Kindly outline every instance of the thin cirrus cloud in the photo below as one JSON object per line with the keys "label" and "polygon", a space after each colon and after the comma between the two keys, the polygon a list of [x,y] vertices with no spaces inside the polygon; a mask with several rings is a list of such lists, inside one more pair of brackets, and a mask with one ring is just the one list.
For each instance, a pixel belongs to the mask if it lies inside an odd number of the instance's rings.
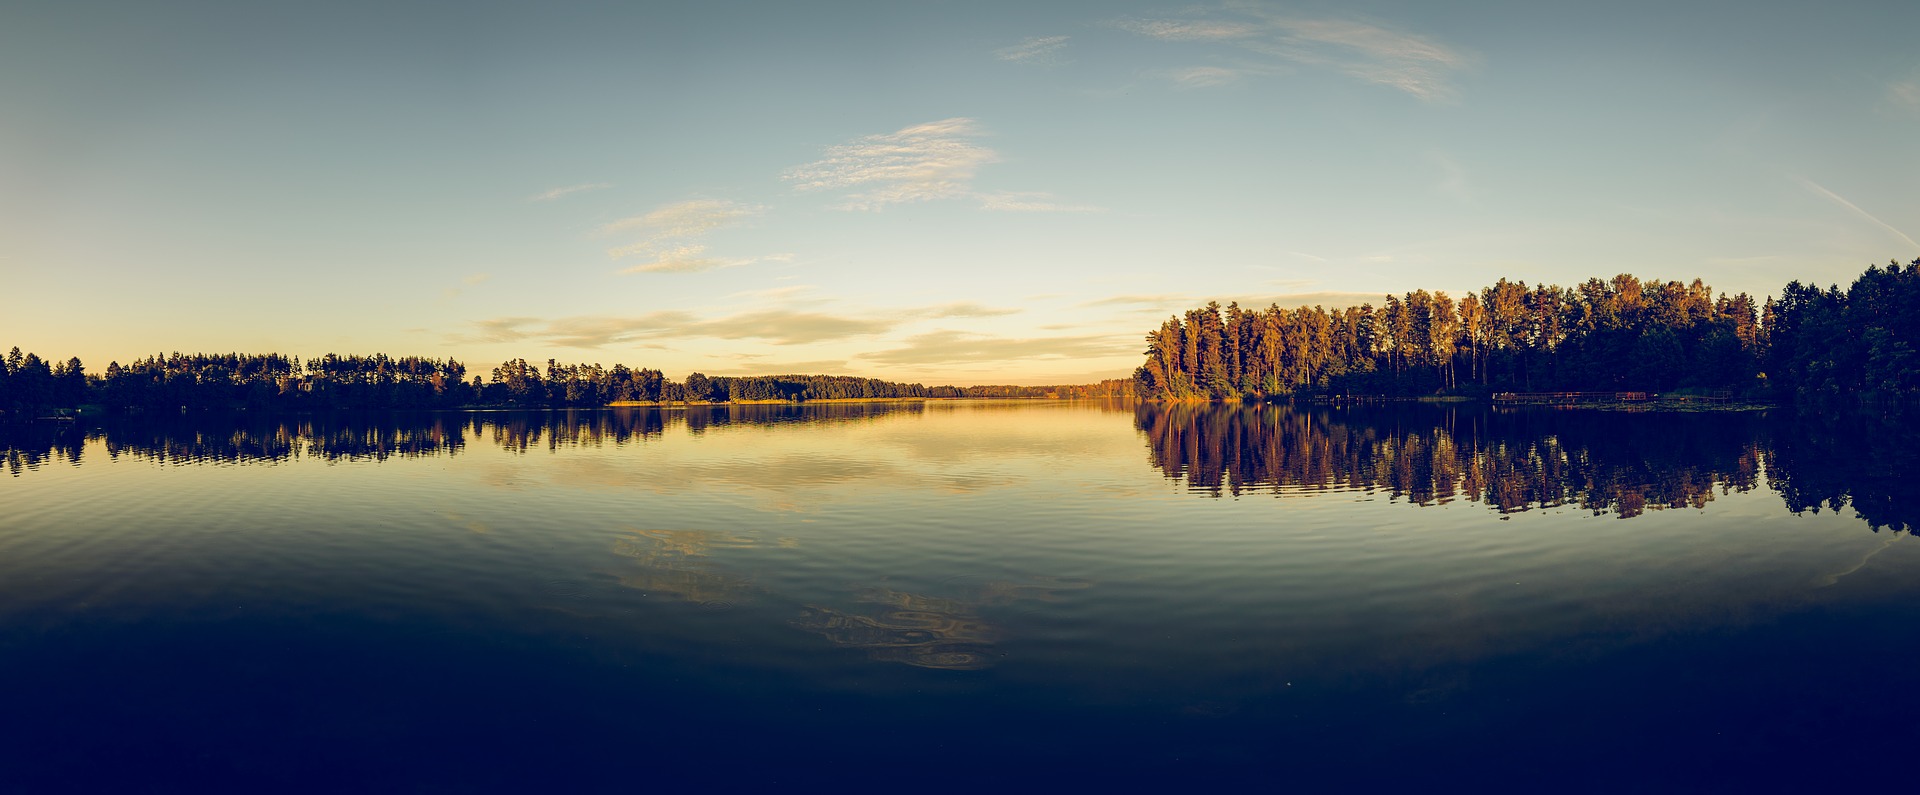
{"label": "thin cirrus cloud", "polygon": [[443,297],[450,299],[458,297],[468,288],[476,287],[488,281],[492,278],[490,273],[481,272],[468,275],[461,279],[462,286],[450,288],[443,291]]}
{"label": "thin cirrus cloud", "polygon": [[702,318],[686,311],[671,310],[631,316],[588,315],[548,319],[514,316],[474,322],[471,332],[451,338],[456,343],[505,343],[538,342],[567,347],[590,348],[660,339],[699,337],[728,340],[759,340],[778,345],[801,345],[881,334],[911,322],[935,319],[962,319],[995,317],[1019,313],[1019,309],[989,307],[975,302],[960,301],[921,307],[866,313],[833,313],[796,308],[773,308],[753,310],[720,317]]}
{"label": "thin cirrus cloud", "polygon": [[996,308],[973,302],[962,302],[945,303],[920,310],[919,314],[928,318],[979,318],[1003,316],[1019,313],[1023,310],[1012,308]]}
{"label": "thin cirrus cloud", "polygon": [[765,208],[759,206],[714,199],[692,199],[663,206],[647,213],[610,222],[603,227],[604,231],[612,232],[633,229],[646,230],[656,238],[686,238],[699,236],[720,228],[732,225],[762,213]]}
{"label": "thin cirrus cloud", "polygon": [[633,274],[642,273],[691,273],[765,262],[791,262],[793,256],[789,254],[779,254],[740,258],[726,258],[707,256],[705,245],[681,247],[654,254],[648,261],[622,269],[621,273]]}
{"label": "thin cirrus cloud", "polygon": [[1067,45],[1069,37],[1064,35],[1030,37],[1017,44],[995,50],[994,55],[998,60],[1016,63],[1043,64],[1059,63],[1058,53]]}
{"label": "thin cirrus cloud", "polygon": [[613,187],[610,183],[589,183],[556,188],[529,197],[529,201],[552,201],[573,194],[588,191],[605,189]]}
{"label": "thin cirrus cloud", "polygon": [[976,194],[982,209],[993,211],[1042,213],[1063,212],[1067,213],[1100,212],[1103,208],[1091,205],[1068,204],[1055,201],[1051,193],[1039,192],[999,192]]}
{"label": "thin cirrus cloud", "polygon": [[791,258],[785,254],[743,258],[711,256],[705,238],[715,231],[743,223],[764,213],[765,207],[717,199],[692,199],[662,206],[644,214],[616,220],[600,227],[603,233],[639,232],[642,236],[637,242],[609,249],[608,253],[613,259],[642,258],[642,262],[623,269],[622,273],[690,273],[767,261],[784,261]]}
{"label": "thin cirrus cloud", "polygon": [[877,211],[895,205],[950,199],[973,199],[984,209],[1017,212],[1069,212],[1096,209],[1054,202],[1048,193],[986,193],[975,190],[973,183],[981,167],[1001,161],[1000,154],[976,141],[984,135],[976,121],[968,118],[952,118],[907,127],[892,133],[867,136],[827,148],[822,159],[789,169],[782,177],[800,191],[844,191],[846,196],[839,209]]}
{"label": "thin cirrus cloud", "polygon": [[[1335,291],[1313,291],[1260,295],[1236,299],[1241,307],[1253,311],[1275,306],[1285,309],[1314,306],[1332,309],[1380,303],[1384,300],[1384,294]],[[1113,308],[1134,313],[1155,313],[1178,312],[1203,307],[1209,299],[1181,294],[1161,294],[1157,295],[1119,295],[1085,302],[1081,306],[1099,308]]]}
{"label": "thin cirrus cloud", "polygon": [[879,209],[889,205],[970,196],[973,180],[980,168],[1000,160],[999,154],[973,141],[982,135],[974,119],[952,118],[908,127],[892,133],[872,135],[826,149],[824,158],[789,170],[784,176],[801,191],[854,189],[844,205],[850,209]]}
{"label": "thin cirrus cloud", "polygon": [[1393,88],[1430,102],[1451,99],[1456,93],[1452,77],[1474,63],[1473,55],[1422,36],[1358,21],[1338,19],[1305,19],[1282,15],[1256,5],[1235,13],[1224,13],[1198,19],[1126,19],[1111,23],[1117,28],[1161,41],[1216,43],[1266,59],[1267,64],[1235,67],[1195,67],[1170,73],[1170,77],[1189,86],[1222,85],[1249,73],[1271,71],[1279,65],[1299,65],[1329,69],[1363,81]]}
{"label": "thin cirrus cloud", "polygon": [[1195,66],[1174,69],[1166,72],[1166,77],[1177,84],[1190,87],[1214,87],[1236,82],[1251,71],[1247,69],[1211,66]]}
{"label": "thin cirrus cloud", "polygon": [[772,374],[787,374],[802,375],[839,373],[848,369],[846,359],[828,359],[824,360],[764,362],[757,361],[707,370],[708,375],[737,376],[756,376]]}
{"label": "thin cirrus cloud", "polygon": [[785,310],[760,310],[704,320],[684,311],[663,311],[634,316],[576,316],[547,320],[529,317],[508,317],[475,322],[473,332],[453,338],[455,343],[502,343],[539,342],[566,347],[591,348],[663,338],[702,337],[729,340],[759,339],[778,345],[795,345],[830,341],[881,333],[895,327],[899,321],[889,318],[853,318],[822,313]]}
{"label": "thin cirrus cloud", "polygon": [[1837,205],[1882,228],[1915,249],[1920,249],[1920,244],[1904,232],[1865,210],[1838,194],[1811,180],[1800,179],[1802,186],[1811,192]]}
{"label": "thin cirrus cloud", "polygon": [[1888,99],[1895,105],[1911,111],[1920,112],[1920,72],[1916,72],[1916,76],[1911,79],[1893,82],[1888,85],[1887,92]]}
{"label": "thin cirrus cloud", "polygon": [[940,330],[908,337],[903,346],[859,355],[860,359],[882,365],[946,365],[968,363],[987,363],[1043,359],[1075,359],[1133,355],[1139,346],[1132,338],[1100,335],[1018,338]]}
{"label": "thin cirrus cloud", "polygon": [[818,289],[815,285],[799,284],[743,291],[727,294],[726,298],[750,298],[771,301],[786,301],[804,297]]}

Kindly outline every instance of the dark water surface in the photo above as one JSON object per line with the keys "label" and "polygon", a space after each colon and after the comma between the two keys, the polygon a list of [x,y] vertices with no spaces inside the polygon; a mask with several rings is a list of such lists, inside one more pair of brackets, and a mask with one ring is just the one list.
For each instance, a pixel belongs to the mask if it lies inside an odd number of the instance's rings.
{"label": "dark water surface", "polygon": [[1920,518],[1915,437],[1901,422],[1734,414],[1660,415],[1420,406],[1361,409],[962,402],[929,404],[110,421],[98,426],[0,428],[0,791],[720,791],[806,785],[903,792],[1187,784],[1311,791],[1399,786],[1438,790],[1772,790],[1902,781],[1920,731],[1920,544],[1906,532]]}

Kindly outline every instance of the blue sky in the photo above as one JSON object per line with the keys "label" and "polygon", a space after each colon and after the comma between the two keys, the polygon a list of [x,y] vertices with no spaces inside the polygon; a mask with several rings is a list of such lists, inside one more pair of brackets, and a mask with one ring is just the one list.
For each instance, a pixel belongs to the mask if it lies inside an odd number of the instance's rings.
{"label": "blue sky", "polygon": [[509,357],[656,366],[670,375],[827,372],[942,383],[1045,383],[1125,376],[1138,362],[1142,334],[1169,314],[1208,301],[1347,304],[1420,288],[1461,293],[1503,277],[1565,284],[1625,272],[1770,295],[1788,280],[1844,283],[1869,264],[1920,258],[1920,50],[1920,3],[1034,3],[364,4],[11,2],[0,13],[0,342],[89,364],[165,351],[384,352],[459,357],[479,373]]}

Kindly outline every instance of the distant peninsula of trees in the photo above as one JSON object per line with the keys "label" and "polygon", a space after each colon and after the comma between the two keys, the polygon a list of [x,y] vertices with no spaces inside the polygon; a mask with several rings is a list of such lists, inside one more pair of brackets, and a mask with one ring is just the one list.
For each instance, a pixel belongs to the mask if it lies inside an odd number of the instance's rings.
{"label": "distant peninsula of trees", "polygon": [[1218,400],[1312,394],[1420,395],[1483,394],[1499,391],[1668,391],[1687,388],[1723,389],[1763,398],[1807,401],[1845,396],[1906,400],[1920,397],[1920,259],[1905,266],[1870,267],[1846,290],[1789,283],[1777,299],[1716,293],[1697,278],[1690,283],[1640,279],[1624,274],[1567,288],[1503,280],[1456,300],[1445,293],[1418,290],[1354,308],[1246,309],[1212,303],[1170,319],[1147,335],[1146,360],[1132,378],[1139,397],[1161,400]]}
{"label": "distant peninsula of trees", "polygon": [[457,360],[414,357],[328,355],[306,360],[281,354],[158,354],[126,364],[110,363],[102,374],[88,374],[77,357],[54,363],[15,347],[0,362],[0,411],[13,418],[29,418],[90,405],[107,411],[413,409],[504,407],[525,408],[917,398],[1080,398],[1129,396],[1133,387],[1125,378],[1091,384],[1050,386],[928,386],[846,376],[796,375],[725,377],[692,373],[682,381],[672,381],[657,369],[547,362],[544,369],[519,359],[502,362],[484,380]]}

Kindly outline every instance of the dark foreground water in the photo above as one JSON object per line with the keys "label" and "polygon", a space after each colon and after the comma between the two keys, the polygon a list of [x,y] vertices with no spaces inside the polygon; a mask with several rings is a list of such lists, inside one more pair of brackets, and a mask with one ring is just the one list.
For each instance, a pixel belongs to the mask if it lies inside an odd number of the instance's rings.
{"label": "dark foreground water", "polygon": [[1906,783],[1920,732],[1920,544],[1905,531],[1920,518],[1914,433],[1897,420],[1490,410],[1474,407],[1372,409],[1143,407],[1048,402],[116,421],[97,427],[0,429],[0,791],[724,791],[803,787],[916,792],[1195,786],[1298,790],[1789,790]]}

